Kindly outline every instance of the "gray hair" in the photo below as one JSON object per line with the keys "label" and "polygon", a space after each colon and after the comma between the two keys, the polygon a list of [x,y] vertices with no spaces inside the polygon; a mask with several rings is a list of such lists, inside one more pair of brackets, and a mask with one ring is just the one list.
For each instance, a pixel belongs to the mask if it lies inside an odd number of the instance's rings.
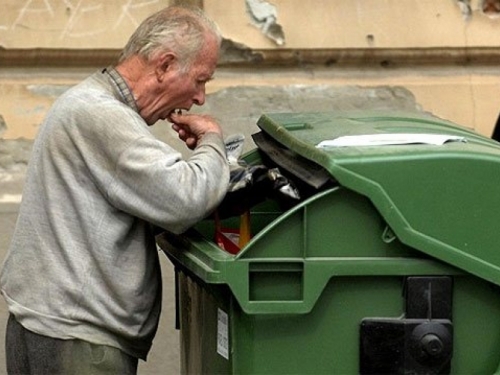
{"label": "gray hair", "polygon": [[119,63],[134,55],[138,55],[148,60],[164,52],[173,52],[178,56],[180,64],[182,68],[187,68],[193,61],[204,44],[206,33],[212,33],[220,44],[222,38],[219,30],[216,24],[199,8],[187,6],[171,6],[155,13],[144,20],[132,35],[120,55]]}

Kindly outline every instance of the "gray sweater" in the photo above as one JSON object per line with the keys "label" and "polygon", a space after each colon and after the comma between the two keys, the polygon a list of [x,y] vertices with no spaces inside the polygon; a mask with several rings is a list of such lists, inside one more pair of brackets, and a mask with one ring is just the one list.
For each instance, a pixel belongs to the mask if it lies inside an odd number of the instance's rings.
{"label": "gray sweater", "polygon": [[182,232],[207,215],[218,205],[226,192],[229,175],[223,139],[215,133],[206,134],[190,158],[184,162],[179,152],[153,137],[146,124],[137,112],[131,95],[123,81],[104,72],[97,72],[61,96],[47,115],[34,144],[23,193],[23,198],[15,231],[0,277],[1,288],[10,311],[25,328],[42,335],[64,339],[76,338],[98,344],[113,346],[145,360],[157,328],[161,305],[161,274],[152,225],[177,233]]}

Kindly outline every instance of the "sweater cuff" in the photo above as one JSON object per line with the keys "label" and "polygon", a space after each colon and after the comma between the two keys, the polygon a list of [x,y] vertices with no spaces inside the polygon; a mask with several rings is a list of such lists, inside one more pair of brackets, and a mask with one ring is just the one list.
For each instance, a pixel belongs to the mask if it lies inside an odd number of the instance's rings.
{"label": "sweater cuff", "polygon": [[216,147],[217,148],[225,155],[226,151],[226,149],[224,141],[221,135],[217,133],[213,132],[208,132],[203,135],[203,136],[198,145],[198,147],[199,147],[205,144],[209,144]]}

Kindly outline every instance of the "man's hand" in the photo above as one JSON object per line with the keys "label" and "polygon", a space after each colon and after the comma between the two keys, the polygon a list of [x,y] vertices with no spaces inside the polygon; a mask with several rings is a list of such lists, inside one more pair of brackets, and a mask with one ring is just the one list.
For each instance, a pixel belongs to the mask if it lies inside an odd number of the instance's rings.
{"label": "man's hand", "polygon": [[169,116],[169,120],[172,122],[172,129],[178,133],[179,139],[186,143],[187,147],[191,149],[194,149],[205,133],[212,132],[219,133],[222,137],[222,130],[218,123],[211,117],[207,115],[200,115],[188,114],[173,113]]}

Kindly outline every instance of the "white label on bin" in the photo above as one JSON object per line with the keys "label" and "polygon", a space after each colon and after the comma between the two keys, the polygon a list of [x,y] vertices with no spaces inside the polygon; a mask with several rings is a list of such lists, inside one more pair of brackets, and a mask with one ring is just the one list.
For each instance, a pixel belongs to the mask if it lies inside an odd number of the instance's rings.
{"label": "white label on bin", "polygon": [[456,141],[463,142],[467,142],[466,138],[459,136],[443,134],[401,133],[391,133],[387,134],[379,133],[380,134],[353,135],[343,136],[328,140],[321,141],[316,147],[319,148],[340,147],[357,146],[374,146],[393,145],[416,144],[442,145],[448,142]]}
{"label": "white label on bin", "polygon": [[226,359],[229,359],[229,339],[228,318],[228,314],[218,308],[217,336],[217,353]]}

